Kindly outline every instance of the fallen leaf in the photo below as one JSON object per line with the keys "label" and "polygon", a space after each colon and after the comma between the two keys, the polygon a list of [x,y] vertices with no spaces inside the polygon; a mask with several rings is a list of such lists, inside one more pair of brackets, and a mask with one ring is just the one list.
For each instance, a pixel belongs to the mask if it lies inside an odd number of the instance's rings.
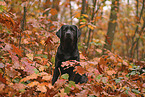
{"label": "fallen leaf", "polygon": [[22,52],[19,48],[14,46],[13,44],[12,46],[13,50],[12,51],[16,53],[16,54],[21,56],[22,58]]}
{"label": "fallen leaf", "polygon": [[33,54],[29,53],[25,55],[31,60],[33,60],[34,57]]}
{"label": "fallen leaf", "polygon": [[33,87],[39,84],[39,82],[37,81],[33,81],[35,82],[32,82],[28,84],[27,85],[27,86],[32,87]]}
{"label": "fallen leaf", "polygon": [[86,72],[86,70],[80,66],[76,66],[74,70],[75,71],[81,75],[85,74]]}
{"label": "fallen leaf", "polygon": [[108,75],[116,74],[115,70],[109,70],[107,71],[106,71]]}
{"label": "fallen leaf", "polygon": [[4,66],[4,64],[2,63],[0,63],[0,68],[3,68]]}
{"label": "fallen leaf", "polygon": [[43,76],[42,79],[45,80],[49,81],[53,78],[52,77],[51,75],[46,75],[48,76]]}
{"label": "fallen leaf", "polygon": [[43,84],[38,84],[37,87],[36,91],[47,92],[47,89],[45,85]]}

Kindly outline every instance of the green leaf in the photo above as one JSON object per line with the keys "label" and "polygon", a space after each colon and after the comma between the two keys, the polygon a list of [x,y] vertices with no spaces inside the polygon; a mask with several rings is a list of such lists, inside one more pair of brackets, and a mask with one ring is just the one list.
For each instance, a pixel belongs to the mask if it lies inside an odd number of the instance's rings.
{"label": "green leaf", "polygon": [[126,91],[125,89],[126,94],[130,94],[128,92],[130,88],[129,87],[125,87]]}
{"label": "green leaf", "polygon": [[32,82],[28,80],[26,81],[28,84]]}
{"label": "green leaf", "polygon": [[37,57],[42,57],[47,59],[49,57],[47,55],[39,54],[34,55]]}
{"label": "green leaf", "polygon": [[20,79],[19,78],[15,78],[13,81],[13,82],[18,83],[19,83]]}
{"label": "green leaf", "polygon": [[68,80],[69,76],[67,73],[65,75],[64,73],[61,77],[64,79]]}
{"label": "green leaf", "polygon": [[23,93],[25,92],[25,89],[20,89],[19,91]]}
{"label": "green leaf", "polygon": [[133,71],[129,74],[134,75],[136,74],[136,71]]}
{"label": "green leaf", "polygon": [[71,89],[69,87],[65,87],[65,88],[64,92],[67,93],[69,93]]}
{"label": "green leaf", "polygon": [[43,66],[47,69],[50,68],[46,65]]}
{"label": "green leaf", "polygon": [[44,56],[42,57],[47,59],[48,58],[47,55],[42,55]]}
{"label": "green leaf", "polygon": [[3,8],[5,7],[2,5],[0,5],[0,12],[3,12],[5,10]]}
{"label": "green leaf", "polygon": [[115,79],[115,82],[118,83],[122,80],[120,79]]}
{"label": "green leaf", "polygon": [[52,57],[51,60],[52,63],[55,63],[55,57]]}
{"label": "green leaf", "polygon": [[126,94],[130,94],[127,92],[130,90],[125,90]]}
{"label": "green leaf", "polygon": [[139,94],[140,92],[138,90],[134,89],[132,89],[132,92]]}
{"label": "green leaf", "polygon": [[94,95],[89,95],[91,96],[87,96],[90,97],[98,97]]}
{"label": "green leaf", "polygon": [[73,81],[69,81],[69,87],[74,86],[75,88],[75,82]]}
{"label": "green leaf", "polygon": [[36,71],[35,72],[37,75],[39,72],[36,68],[32,70]]}
{"label": "green leaf", "polygon": [[108,78],[106,77],[102,77],[102,82],[105,83],[107,82]]}
{"label": "green leaf", "polygon": [[37,54],[35,55],[36,57],[41,56],[41,54]]}
{"label": "green leaf", "polygon": [[97,76],[96,79],[102,79],[100,78],[104,75],[101,74]]}
{"label": "green leaf", "polygon": [[117,77],[120,79],[125,79],[122,77]]}

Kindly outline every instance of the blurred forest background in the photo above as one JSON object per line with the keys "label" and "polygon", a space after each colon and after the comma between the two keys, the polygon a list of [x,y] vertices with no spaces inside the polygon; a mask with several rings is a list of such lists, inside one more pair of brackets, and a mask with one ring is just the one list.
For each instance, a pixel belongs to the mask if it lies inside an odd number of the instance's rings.
{"label": "blurred forest background", "polygon": [[[145,96],[145,0],[0,0],[0,88],[0,97],[6,96],[13,97],[21,96],[24,97],[31,97],[35,96],[44,97],[51,97],[56,96],[61,97],[76,96],[80,97],[84,96],[95,97],[104,97],[108,96],[129,97],[127,96],[136,97],[141,97]],[[72,81],[68,81],[68,76],[67,74],[60,76],[60,78],[54,86],[51,85],[51,81],[54,68],[54,61],[57,48],[59,44],[59,39],[56,35],[56,31],[64,24],[77,25],[80,30],[82,34],[79,40],[78,44],[80,52],[81,68],[74,68],[78,73],[82,74],[86,73],[88,76],[88,82],[84,84],[76,84]]]}

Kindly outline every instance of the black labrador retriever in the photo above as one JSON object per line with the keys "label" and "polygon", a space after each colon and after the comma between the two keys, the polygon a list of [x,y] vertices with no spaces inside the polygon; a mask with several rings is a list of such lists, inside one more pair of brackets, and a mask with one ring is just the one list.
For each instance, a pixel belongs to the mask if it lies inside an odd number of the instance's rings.
{"label": "black labrador retriever", "polygon": [[69,80],[71,80],[75,82],[76,83],[81,82],[79,83],[83,83],[87,81],[87,77],[85,75],[81,76],[80,74],[73,72],[74,68],[75,67],[70,67],[67,69],[63,69],[65,68],[61,66],[62,62],[68,61],[69,60],[73,60],[80,61],[80,59],[79,52],[77,44],[78,39],[81,34],[81,33],[77,27],[78,26],[72,25],[63,25],[56,34],[60,39],[60,46],[58,48],[57,53],[55,59],[55,68],[52,80],[52,85],[54,85],[54,84],[57,80],[60,74],[60,70],[62,75],[63,74],[68,73],[69,75]]}

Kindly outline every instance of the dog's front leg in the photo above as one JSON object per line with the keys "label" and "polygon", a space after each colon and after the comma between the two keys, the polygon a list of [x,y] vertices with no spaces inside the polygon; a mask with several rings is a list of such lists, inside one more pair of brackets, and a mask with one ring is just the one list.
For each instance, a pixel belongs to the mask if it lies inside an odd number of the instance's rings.
{"label": "dog's front leg", "polygon": [[55,85],[53,84],[57,81],[58,77],[60,74],[58,67],[55,67],[55,68],[52,81],[52,85]]}

